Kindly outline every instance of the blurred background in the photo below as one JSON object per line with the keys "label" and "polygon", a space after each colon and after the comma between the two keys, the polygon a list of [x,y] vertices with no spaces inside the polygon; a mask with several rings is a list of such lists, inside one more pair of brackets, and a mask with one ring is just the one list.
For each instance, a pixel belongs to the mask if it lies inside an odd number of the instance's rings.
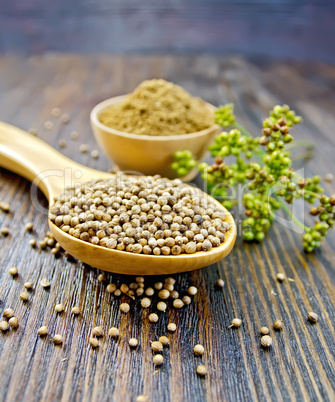
{"label": "blurred background", "polygon": [[279,59],[316,60],[330,62],[335,62],[335,35],[335,0],[167,0],[161,1],[145,0],[139,1],[129,0],[12,0],[2,2],[0,13],[0,52],[41,53],[47,51],[76,52],[139,53],[187,53],[238,54],[250,56],[259,56]]}

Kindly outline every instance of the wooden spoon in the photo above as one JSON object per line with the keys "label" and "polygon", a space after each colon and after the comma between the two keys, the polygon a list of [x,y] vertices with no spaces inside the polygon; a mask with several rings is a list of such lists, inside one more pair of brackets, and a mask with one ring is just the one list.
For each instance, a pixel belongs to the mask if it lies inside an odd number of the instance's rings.
{"label": "wooden spoon", "polygon": [[[0,122],[0,166],[20,175],[31,181],[41,189],[47,198],[51,207],[54,202],[54,198],[60,195],[67,186],[72,186],[76,183],[83,183],[95,179],[106,179],[111,177],[110,173],[98,171],[84,166],[69,159],[41,140],[13,126]],[[52,233],[61,246],[74,257],[90,265],[106,271],[124,274],[141,275],[150,275],[169,274],[198,269],[212,264],[224,258],[232,250],[236,237],[236,227],[232,216],[220,203],[214,200],[218,207],[226,212],[226,221],[230,223],[231,228],[226,234],[225,242],[207,252],[198,252],[190,255],[184,254],[177,256],[160,256],[129,253],[94,245],[76,238],[64,232],[49,220],[49,226]]]}

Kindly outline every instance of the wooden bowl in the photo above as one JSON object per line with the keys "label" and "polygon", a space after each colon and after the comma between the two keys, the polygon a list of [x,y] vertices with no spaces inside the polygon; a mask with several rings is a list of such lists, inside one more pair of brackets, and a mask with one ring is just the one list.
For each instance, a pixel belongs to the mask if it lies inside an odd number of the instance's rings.
{"label": "wooden bowl", "polygon": [[[146,175],[152,175],[159,174],[164,177],[173,178],[177,177],[176,172],[170,168],[173,161],[173,154],[177,151],[190,150],[199,162],[203,159],[207,150],[208,146],[212,141],[214,137],[220,130],[220,126],[214,125],[207,129],[194,133],[169,136],[158,136],[140,135],[123,132],[108,127],[100,122],[99,117],[100,113],[109,106],[122,102],[127,95],[123,95],[106,100],[95,106],[91,112],[90,118],[93,131],[98,143],[108,157],[116,164],[118,169],[127,172],[134,172]],[[196,170],[183,179],[191,180],[196,174]],[[214,111],[215,107],[213,105],[206,103],[207,107]]]}

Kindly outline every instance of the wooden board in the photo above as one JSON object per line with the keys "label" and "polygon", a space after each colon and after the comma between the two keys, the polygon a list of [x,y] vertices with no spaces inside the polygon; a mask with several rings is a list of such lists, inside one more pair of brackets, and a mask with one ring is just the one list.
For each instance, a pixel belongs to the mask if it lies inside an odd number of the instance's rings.
{"label": "wooden board", "polygon": [[[0,334],[0,400],[37,400],[134,401],[139,394],[148,395],[150,400],[196,401],[205,400],[335,400],[335,289],[334,232],[317,253],[307,255],[302,251],[301,236],[276,222],[262,245],[245,245],[239,236],[234,250],[225,261],[200,271],[176,276],[176,289],[182,291],[194,284],[199,290],[190,306],[160,314],[158,324],[149,324],[148,315],[155,307],[143,311],[138,302],[131,302],[131,311],[127,316],[119,312],[119,304],[128,297],[115,298],[106,292],[108,282],[120,284],[131,279],[107,273],[107,282],[97,283],[99,271],[79,263],[69,261],[63,256],[57,259],[48,251],[33,250],[27,242],[32,238],[41,239],[47,231],[47,216],[30,204],[30,193],[35,191],[27,181],[5,170],[0,170],[0,198],[11,203],[11,211],[6,214],[0,211],[0,226],[10,226],[10,236],[0,238],[0,313],[7,307],[12,307],[19,320],[19,328]],[[64,154],[90,167],[107,170],[112,166],[103,155],[97,160],[79,152],[79,144],[86,143],[92,149],[97,148],[89,125],[89,111],[98,102],[108,97],[128,92],[145,78],[163,77],[182,85],[194,95],[200,95],[213,104],[234,102],[239,120],[256,135],[260,128],[260,121],[275,103],[287,103],[304,116],[305,122],[294,131],[297,139],[308,138],[317,144],[314,158],[305,166],[306,174],[323,174],[334,171],[335,85],[335,68],[317,63],[306,65],[299,64],[251,62],[238,57],[222,59],[209,56],[175,57],[78,56],[47,54],[40,57],[5,56],[0,59],[0,119],[25,129],[35,128],[40,138],[57,147],[61,138],[68,140]],[[164,352],[165,362],[159,369],[153,366],[149,341],[167,333],[167,322],[176,322],[177,332],[169,335],[171,345]],[[273,345],[269,351],[260,347],[259,327],[270,324],[276,319],[284,319],[283,332],[273,333]],[[60,333],[65,338],[62,347],[54,346],[48,337],[40,340],[36,330],[43,324],[48,326],[50,334]],[[88,340],[95,325],[102,325],[105,333],[97,350],[90,350]],[[66,126],[50,115],[52,107],[59,107],[71,117]],[[35,283],[27,304],[18,299],[27,279]],[[200,379],[194,371],[201,360],[208,367],[209,375]],[[110,326],[119,326],[121,335],[118,342],[107,336]],[[197,342],[204,345],[205,353],[202,359],[193,355],[193,347]],[[312,310],[319,315],[319,324],[311,325],[307,320],[307,312]],[[242,318],[243,324],[238,330],[227,328],[235,316]],[[276,272],[283,272],[295,282],[276,282]],[[138,337],[140,345],[135,351],[128,348],[129,337]],[[51,288],[46,291],[38,285],[42,277],[51,280]],[[54,314],[54,305],[61,302],[65,305],[65,311],[59,315]],[[14,279],[7,273],[10,266],[17,266],[20,274]],[[76,305],[81,306],[82,314],[77,317],[71,316],[71,308]],[[24,230],[24,223],[34,222],[34,231],[30,234]],[[45,120],[54,121],[54,128],[49,131],[43,128]],[[215,281],[220,277],[225,281],[224,289],[215,288]],[[75,142],[68,137],[72,130],[79,131],[79,139]],[[328,193],[335,193],[334,183],[325,183]],[[46,207],[46,201],[39,195],[42,206]],[[241,218],[235,212],[238,225]],[[151,283],[162,278],[150,278]]]}

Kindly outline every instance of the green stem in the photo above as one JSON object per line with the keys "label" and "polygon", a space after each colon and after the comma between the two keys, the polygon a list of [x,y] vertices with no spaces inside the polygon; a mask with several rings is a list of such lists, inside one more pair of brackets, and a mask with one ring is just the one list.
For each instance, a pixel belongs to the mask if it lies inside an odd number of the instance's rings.
{"label": "green stem", "polygon": [[321,197],[321,195],[317,193],[315,193],[309,190],[304,190],[303,188],[303,191],[307,194],[311,195],[312,196],[320,199]]}
{"label": "green stem", "polygon": [[299,147],[308,149],[309,150],[314,150],[315,148],[315,144],[309,141],[301,140],[295,141],[291,143],[286,145],[286,148],[287,150],[292,149],[299,148]]}
{"label": "green stem", "polygon": [[248,131],[248,130],[243,127],[243,126],[236,122],[234,124],[235,128],[237,128],[239,130],[245,135],[249,137],[253,137]]}
{"label": "green stem", "polygon": [[280,204],[282,208],[296,224],[300,227],[307,232],[310,229],[307,227],[296,218],[287,207],[286,205],[281,198],[276,195],[275,196],[275,197]]}

